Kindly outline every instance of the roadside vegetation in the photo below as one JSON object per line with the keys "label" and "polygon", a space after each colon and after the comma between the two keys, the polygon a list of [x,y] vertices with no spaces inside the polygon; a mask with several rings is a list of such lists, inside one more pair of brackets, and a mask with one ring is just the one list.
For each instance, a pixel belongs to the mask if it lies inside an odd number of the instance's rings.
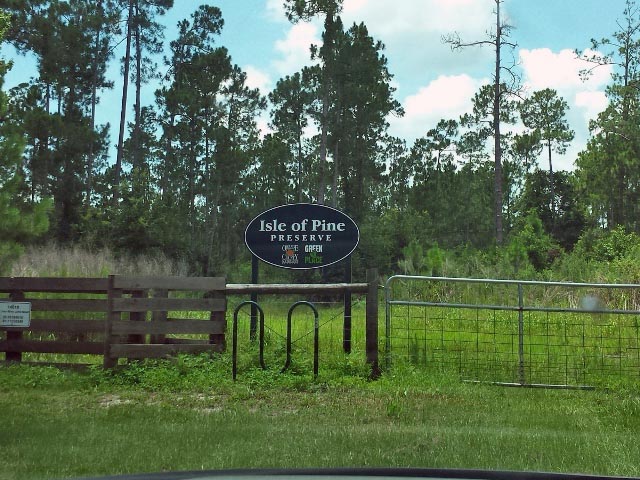
{"label": "roadside vegetation", "polygon": [[317,381],[305,374],[283,374],[256,370],[244,372],[237,382],[230,381],[228,362],[201,356],[132,364],[112,373],[97,369],[82,374],[45,367],[0,366],[0,446],[3,456],[0,478],[9,480],[65,478],[92,475],[158,471],[270,467],[403,466],[544,471],[626,475],[640,475],[637,460],[640,448],[635,440],[640,423],[640,395],[631,391],[566,391],[506,388],[462,383],[449,377],[427,375],[411,368],[400,368],[376,381],[368,381],[363,370],[345,365],[325,369]]}
{"label": "roadside vegetation", "polygon": [[[609,231],[600,229],[585,232],[570,252],[554,249],[552,240],[541,228],[535,218],[531,218],[531,224],[522,234],[515,236],[507,246],[479,249],[470,246],[448,247],[428,244],[414,239],[377,266],[382,279],[393,274],[403,274],[450,277],[544,280],[596,283],[640,283],[640,236],[621,227]],[[36,244],[27,248],[25,253],[14,258],[7,272],[10,276],[59,276],[100,277],[112,274],[159,275],[196,275],[186,259],[177,259],[157,251],[141,254],[106,248],[96,248],[81,244],[62,245],[51,242]],[[263,264],[260,273],[260,281],[265,283],[318,282],[334,277],[342,281],[343,274],[339,268],[326,268],[322,277],[319,271],[289,271]],[[248,283],[251,277],[250,253],[245,252],[219,274],[226,276],[229,283]],[[364,281],[362,259],[354,255],[354,281]],[[379,248],[384,248],[386,244],[382,239]]]}
{"label": "roadside vegetation", "polygon": [[[372,37],[364,24],[342,25],[342,0],[284,0],[288,20],[295,23],[317,18],[323,22],[322,43],[308,66],[280,80],[267,96],[248,86],[247,76],[220,43],[224,12],[206,4],[186,14],[173,39],[163,38],[160,18],[177,3],[171,0],[114,2],[42,0],[6,2],[0,14],[0,39],[35,59],[38,74],[7,92],[3,82],[12,62],[0,58],[0,276],[103,277],[110,274],[225,276],[230,284],[250,281],[250,256],[242,244],[245,225],[259,213],[276,205],[303,202],[330,204],[355,218],[362,237],[353,258],[354,280],[362,282],[366,268],[377,267],[382,280],[392,274],[585,282],[640,283],[640,148],[637,57],[640,53],[640,9],[630,0],[611,36],[590,45],[600,55],[578,52],[592,66],[615,65],[607,92],[609,105],[592,123],[590,142],[575,158],[575,172],[552,171],[552,156],[566,151],[574,136],[567,123],[567,104],[555,90],[543,89],[518,102],[519,85],[505,85],[497,78],[474,94],[471,113],[424,127],[424,135],[411,145],[389,133],[388,115],[402,115],[381,41]],[[469,468],[640,475],[640,390],[636,377],[591,391],[508,388],[462,382],[459,375],[428,372],[419,366],[428,357],[422,340],[379,379],[371,382],[362,352],[340,354],[340,317],[332,313],[331,327],[322,325],[321,342],[330,341],[335,354],[322,357],[319,378],[312,378],[308,358],[295,356],[291,370],[282,375],[282,323],[270,329],[268,371],[259,370],[245,329],[238,381],[232,382],[230,352],[217,356],[181,356],[166,360],[124,363],[115,370],[65,371],[43,366],[0,365],[0,480],[44,479],[152,471],[268,467],[394,466]],[[124,93],[115,164],[107,153],[115,133],[94,121],[102,91],[132,80],[136,98],[133,118],[127,119]],[[263,266],[259,281],[281,283],[343,280],[344,271],[290,272]],[[142,105],[140,98],[151,71],[161,76],[153,105]],[[509,32],[500,15],[501,0],[496,0],[496,59]],[[257,122],[268,114],[272,133],[262,136]],[[122,59],[122,78],[108,78],[115,64]],[[114,45],[127,45],[124,59],[114,58]],[[269,305],[281,316],[285,308],[275,300]],[[354,321],[362,314],[362,305],[354,306]],[[450,37],[452,46],[463,47],[462,39]],[[165,65],[157,66],[164,45]],[[518,67],[496,64],[497,70]]]}
{"label": "roadside vegetation", "polygon": [[[618,16],[617,29],[604,39],[589,41],[589,31],[576,52],[585,62],[585,76],[601,65],[611,69],[607,108],[590,122],[591,139],[575,159],[573,172],[553,170],[553,162],[568,149],[575,136],[568,123],[568,103],[550,88],[529,92],[498,77],[478,90],[471,100],[472,109],[458,118],[442,118],[434,125],[422,125],[424,135],[412,142],[390,135],[388,117],[403,115],[381,39],[373,38],[365,24],[342,24],[343,0],[283,0],[287,19],[293,23],[321,20],[323,45],[315,47],[307,66],[279,80],[267,95],[249,86],[247,73],[233,63],[234,52],[224,44],[225,13],[214,5],[200,5],[192,12],[180,12],[180,27],[165,38],[162,18],[178,5],[172,0],[97,3],[89,0],[6,1],[0,16],[0,40],[33,59],[37,72],[24,72],[23,82],[12,88],[2,85],[12,59],[0,57],[0,273],[6,275],[26,245],[55,244],[98,252],[110,249],[123,258],[168,258],[193,275],[225,275],[231,280],[247,281],[250,259],[242,244],[245,226],[260,212],[278,205],[302,202],[328,204],[349,214],[360,227],[361,241],[352,261],[356,278],[372,267],[387,275],[397,272],[504,278],[558,277],[569,280],[637,280],[639,160],[637,144],[640,140],[636,59],[639,53],[640,7],[630,0]],[[504,21],[510,14],[503,0],[492,0],[485,7],[495,10],[494,37],[478,41],[496,51],[496,61],[487,71],[510,71],[512,80],[520,77],[519,66],[510,64],[518,32]],[[103,91],[131,81],[131,92],[124,88],[115,159],[109,158],[108,144],[116,144],[116,128],[95,123]],[[444,36],[454,49],[479,39],[463,39],[454,34]],[[126,112],[132,96],[157,99],[147,106],[135,100],[133,112]],[[265,269],[264,280],[283,278],[286,274]],[[258,126],[267,115],[271,133],[263,134]],[[636,247],[629,250],[623,244],[630,235]],[[123,59],[114,54],[118,44],[125,49]],[[611,241],[612,250],[591,248]]]}
{"label": "roadside vegetation", "polygon": [[[127,363],[110,372],[97,366],[81,373],[52,368],[14,365],[0,367],[0,450],[4,451],[0,479],[43,479],[151,471],[265,467],[396,466],[476,468],[628,475],[640,475],[637,460],[640,450],[635,439],[640,423],[640,392],[636,382],[626,381],[593,391],[519,389],[461,382],[459,375],[431,373],[411,361],[398,362],[377,381],[370,381],[363,354],[356,349],[349,357],[321,348],[320,377],[313,379],[310,356],[294,352],[292,370],[282,375],[282,339],[271,331],[266,372],[257,368],[255,345],[242,344],[237,382],[232,382],[230,352],[217,356],[183,356],[168,360]],[[30,249],[13,265],[15,275],[98,276],[110,273],[184,274],[183,266],[158,257],[123,258],[105,251],[40,247]],[[637,266],[631,260],[638,250],[631,235],[602,237],[589,247],[591,258],[580,264],[590,268],[594,280],[615,279],[629,281],[626,268]],[[440,274],[460,274],[470,260],[487,273],[492,261],[486,254],[468,255],[463,262],[444,250],[422,254]],[[331,334],[324,326],[324,340],[340,340],[340,328]],[[248,338],[247,323],[243,321],[242,338]],[[271,301],[273,310],[283,312],[277,301]],[[354,316],[362,315],[361,306],[355,305]],[[579,261],[569,257],[560,266]]]}

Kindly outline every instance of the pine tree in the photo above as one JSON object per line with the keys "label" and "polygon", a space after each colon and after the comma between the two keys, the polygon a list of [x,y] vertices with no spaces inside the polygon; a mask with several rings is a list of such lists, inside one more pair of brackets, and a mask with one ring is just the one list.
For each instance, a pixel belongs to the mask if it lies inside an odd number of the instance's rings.
{"label": "pine tree", "polygon": [[[9,99],[2,89],[5,75],[11,66],[0,59],[0,273],[6,273],[12,261],[16,259],[22,251],[24,243],[30,239],[47,231],[48,223],[47,213],[51,205],[50,201],[43,199],[36,203],[30,204],[27,194],[28,190],[21,171],[24,138],[12,123],[8,121],[8,107]],[[0,12],[0,43],[8,27],[8,16]]]}
{"label": "pine tree", "polygon": [[343,0],[285,0],[284,4],[288,19],[293,23],[301,21],[308,21],[318,15],[324,15],[323,44],[321,48],[314,47],[312,51],[312,57],[320,59],[322,63],[321,86],[321,96],[320,137],[318,195],[317,200],[319,204],[325,204],[326,182],[326,167],[328,150],[329,112],[331,105],[331,94],[335,77],[335,45],[336,37],[341,29],[341,23],[336,19],[342,8]]}
{"label": "pine tree", "polygon": [[403,116],[402,106],[393,98],[394,89],[391,85],[392,76],[387,67],[387,60],[383,53],[384,45],[369,35],[367,27],[362,23],[355,24],[347,31],[336,34],[336,50],[334,100],[331,110],[330,134],[329,143],[334,152],[334,203],[337,207],[338,193],[346,211],[358,220],[379,206],[374,192],[383,179],[386,168],[382,140],[388,138],[388,115]]}
{"label": "pine tree", "polygon": [[[517,45],[509,40],[512,27],[505,22],[500,12],[500,8],[504,0],[493,0],[495,4],[495,30],[487,34],[487,38],[478,41],[464,42],[458,34],[448,35],[443,38],[444,42],[450,44],[453,49],[458,49],[477,46],[488,46],[494,50],[495,57],[493,81],[491,88],[491,127],[494,146],[494,219],[496,244],[502,245],[504,233],[503,220],[503,188],[502,155],[503,147],[501,140],[501,125],[504,120],[502,108],[507,98],[520,90],[519,79],[514,70],[514,65],[508,67],[503,59],[503,49],[507,47],[514,50]],[[510,78],[509,83],[502,80],[505,70]]]}
{"label": "pine tree", "polygon": [[584,60],[590,61],[593,66],[582,73],[587,76],[596,68],[604,65],[613,67],[612,82],[607,89],[610,104],[591,124],[592,137],[585,151],[581,152],[576,162],[578,179],[593,216],[598,223],[611,229],[619,225],[640,233],[640,109],[640,97],[638,86],[640,79],[640,8],[633,0],[627,0],[622,20],[618,21],[619,29],[610,36],[598,41],[592,39],[592,50],[605,53],[601,55],[590,55],[578,52]]}
{"label": "pine tree", "polygon": [[549,169],[549,179],[552,217],[554,216],[556,202],[554,173],[552,159],[552,151],[559,153],[565,153],[569,142],[574,139],[574,132],[570,129],[565,117],[568,107],[567,102],[558,96],[555,90],[547,88],[533,93],[529,98],[525,99],[519,107],[522,120],[524,125],[537,133],[537,137],[544,143],[547,150]]}
{"label": "pine tree", "polygon": [[[292,173],[296,179],[297,202],[302,202],[304,197],[303,178],[309,175],[309,168],[304,149],[304,132],[308,125],[309,117],[315,97],[309,81],[310,69],[306,69],[301,73],[296,73],[278,81],[275,88],[269,95],[269,99],[273,107],[271,114],[272,122],[271,126],[279,132],[279,137],[287,143],[291,152],[295,152],[296,168]],[[271,141],[266,144],[270,146],[276,145],[276,141]]]}

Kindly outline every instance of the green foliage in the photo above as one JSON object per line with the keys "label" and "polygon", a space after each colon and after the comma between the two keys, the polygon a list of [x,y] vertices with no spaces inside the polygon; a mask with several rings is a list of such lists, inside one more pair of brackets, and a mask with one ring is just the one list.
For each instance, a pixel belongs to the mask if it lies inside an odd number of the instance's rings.
{"label": "green foliage", "polygon": [[[95,374],[61,373],[39,367],[0,367],[0,422],[13,433],[0,438],[4,453],[3,474],[9,478],[34,479],[129,474],[162,470],[173,471],[242,468],[342,467],[359,465],[474,468],[638,476],[640,448],[635,435],[639,427],[640,405],[637,387],[621,384],[614,390],[593,392],[504,388],[487,385],[471,385],[441,374],[428,375],[412,365],[402,365],[373,382],[350,376],[335,377],[327,381],[295,380],[289,376],[255,371],[233,384],[227,376],[215,385],[205,377],[206,390],[188,385],[182,390],[143,388],[139,383],[120,385],[112,379],[95,381]],[[196,358],[181,372],[175,365],[176,376],[188,378],[190,368],[203,368],[213,375],[205,359]]]}
{"label": "green foliage", "polygon": [[402,249],[417,239],[418,232],[425,231],[427,223],[426,214],[412,210],[404,211],[397,209],[386,209],[379,218],[371,216],[364,219],[359,225],[361,237],[359,248],[356,252],[363,258],[363,267],[378,268],[380,272],[395,272],[402,253]]}
{"label": "green foliage", "polygon": [[13,265],[12,269],[8,272],[13,276],[40,277],[104,277],[110,274],[133,275],[151,275],[184,276],[189,273],[188,265],[182,261],[177,261],[158,253],[137,256],[118,254],[109,249],[89,250],[80,246],[73,247],[52,245],[29,246],[25,252]]}
{"label": "green foliage", "polygon": [[568,110],[568,103],[559,96],[556,90],[547,88],[542,90],[536,91],[519,105],[520,114],[524,125],[533,131],[537,132],[536,136],[542,142],[546,144],[550,166],[550,171],[553,171],[551,160],[551,152],[564,153],[569,143],[574,137],[574,132],[570,130],[565,117]]}
{"label": "green foliage", "polygon": [[626,256],[631,253],[640,246],[640,237],[634,233],[628,233],[623,226],[619,226],[609,232],[601,229],[587,231],[582,235],[575,248],[576,254],[580,255],[589,260],[593,260],[599,262],[609,262]]}
{"label": "green foliage", "polygon": [[543,225],[535,210],[531,210],[523,220],[521,226],[517,229],[517,233],[513,234],[507,249],[508,255],[516,271],[525,266],[523,262],[528,261],[538,271],[548,268],[558,252],[559,247],[544,230]]}
{"label": "green foliage", "polygon": [[[640,74],[637,60],[640,47],[639,24],[635,2],[628,1],[623,11],[623,19],[617,23],[618,29],[607,38],[591,40],[592,52],[579,52],[584,60],[591,63],[593,67],[603,65],[616,65],[612,72],[612,83],[607,87],[608,105],[590,125],[592,137],[584,151],[580,153],[576,163],[577,169],[576,173],[594,223],[600,225],[606,224],[610,229],[620,225],[637,233],[640,225],[640,204],[637,199],[640,192],[640,157],[637,152],[640,135],[640,111],[638,107],[639,92],[636,87]],[[594,68],[588,68],[582,73],[587,77],[593,72]]]}
{"label": "green foliage", "polygon": [[380,156],[389,125],[387,119],[389,115],[403,116],[403,111],[399,103],[392,97],[395,90],[391,83],[393,77],[387,67],[387,58],[383,55],[384,45],[371,37],[365,23],[355,24],[345,32],[338,31],[335,42],[336,56],[332,71],[336,93],[331,110],[332,118],[329,141],[333,153],[333,193],[334,205],[339,205],[358,222],[362,221],[380,205],[374,188],[382,182],[385,165]]}
{"label": "green foliage", "polygon": [[[221,354],[182,355],[166,360],[148,360],[132,362],[110,370],[105,370],[98,366],[91,368],[88,379],[89,384],[104,389],[119,388],[159,392],[206,392],[214,390],[231,392],[236,389],[231,377],[231,353]],[[347,384],[353,385],[366,383],[370,374],[370,370],[363,361],[364,355],[360,352],[354,352],[341,358],[337,357],[323,361],[319,378],[314,380],[310,374],[312,366],[293,361],[289,370],[281,374],[279,368],[263,370],[255,365],[255,360],[247,357],[256,357],[257,351],[240,354],[239,365],[252,365],[242,368],[238,375],[238,384],[251,390],[312,391],[332,385]]]}
{"label": "green foliage", "polygon": [[[458,120],[445,118],[424,127],[425,134],[411,145],[389,135],[388,115],[402,115],[381,41],[371,36],[366,24],[343,25],[340,15],[343,0],[285,0],[285,13],[293,23],[319,17],[324,23],[322,45],[312,48],[313,63],[278,81],[269,96],[272,133],[261,138],[257,122],[268,105],[258,90],[249,87],[246,73],[232,63],[232,53],[219,43],[224,21],[220,8],[204,5],[178,23],[175,37],[164,41],[159,17],[174,5],[172,0],[95,2],[84,0],[43,0],[35,2],[5,2],[13,25],[4,14],[0,26],[17,49],[36,58],[37,76],[0,95],[0,265],[4,267],[51,224],[50,235],[63,245],[77,242],[92,248],[110,247],[120,254],[156,254],[189,264],[189,273],[247,278],[248,258],[242,243],[244,227],[258,212],[282,203],[323,200],[353,215],[361,230],[361,243],[353,262],[357,277],[368,267],[376,267],[384,274],[405,273],[511,276],[516,264],[521,275],[534,277],[553,267],[553,260],[582,238],[578,253],[561,258],[551,276],[635,278],[632,249],[618,233],[602,239],[587,229],[599,224],[613,231],[619,224],[629,232],[640,232],[639,172],[638,19],[630,2],[615,33],[592,45],[605,56],[582,56],[595,65],[616,64],[607,93],[611,104],[592,124],[592,140],[578,159],[576,173],[552,172],[552,153],[565,152],[573,134],[566,124],[567,104],[553,89],[539,90],[521,102],[512,102],[513,87],[496,78],[497,85],[483,85],[472,99],[472,108]],[[108,166],[109,127],[94,124],[101,92],[121,82],[107,75],[114,45],[129,38],[129,78],[135,85],[134,117],[119,152],[123,171]],[[141,105],[140,87],[159,72],[154,59],[163,50],[169,51],[155,105]],[[481,43],[499,49],[510,47],[508,24]],[[506,249],[495,249],[498,223],[504,215],[504,233],[514,232]],[[517,135],[500,130],[500,125],[516,122],[517,112],[526,131]],[[550,171],[534,169],[545,146]],[[456,49],[467,45],[454,35],[446,39]],[[265,279],[286,279],[288,275],[270,270]],[[533,208],[544,227],[527,217]],[[0,75],[10,66],[0,61]],[[116,190],[120,196],[116,206],[112,199]],[[309,132],[314,124],[319,134]]]}
{"label": "green foliage", "polygon": [[42,366],[35,368],[32,366],[16,364],[1,367],[0,374],[4,391],[12,389],[47,389],[55,391],[69,388],[81,390],[90,388],[92,383],[87,377],[78,374],[71,371],[67,371],[51,366]]}
{"label": "green foliage", "polygon": [[405,275],[418,275],[422,273],[425,260],[422,247],[416,240],[412,240],[407,246],[402,248],[402,259],[398,260],[398,265]]}
{"label": "green foliage", "polygon": [[620,283],[629,283],[640,284],[640,245],[636,244],[623,256],[615,259],[611,267],[611,271],[615,274],[615,278],[609,281]]}
{"label": "green foliage", "polygon": [[[273,126],[278,132],[278,137],[266,136],[263,142],[263,157],[260,163],[260,174],[257,179],[272,176],[273,178],[267,192],[275,190],[286,191],[295,185],[296,198],[298,202],[313,198],[312,191],[313,179],[312,156],[308,154],[309,140],[304,138],[304,130],[308,126],[317,94],[314,88],[313,76],[316,72],[310,67],[299,72],[278,81],[275,88],[269,95],[269,99],[273,106],[271,114]],[[267,198],[265,207],[269,207],[283,203],[280,195],[280,203],[271,198]],[[283,152],[278,140],[285,144],[288,152]],[[282,172],[288,167],[289,171]],[[292,183],[291,176],[295,179]],[[279,188],[274,186],[280,184]]]}
{"label": "green foliage", "polygon": [[430,270],[430,276],[440,276],[444,274],[445,256],[445,252],[436,244],[428,249],[426,253],[426,267]]}
{"label": "green foliage", "polygon": [[437,243],[429,248],[425,253],[421,244],[416,240],[412,240],[406,247],[402,248],[402,257],[398,262],[398,266],[403,274],[408,275],[416,275],[439,276],[443,275],[446,258],[446,252],[439,247]]}
{"label": "green foliage", "polygon": [[531,209],[535,210],[538,216],[542,221],[546,232],[566,250],[571,250],[588,224],[587,216],[576,187],[576,179],[573,174],[561,171],[553,173],[553,191],[554,203],[550,202],[551,194],[551,173],[537,169],[525,177],[524,189],[515,204],[517,210],[522,215],[526,215]]}
{"label": "green foliage", "polygon": [[[26,187],[22,171],[22,154],[24,147],[24,138],[8,119],[8,107],[9,99],[2,89],[5,74],[8,68],[7,64],[0,62],[0,274],[6,273],[13,261],[22,253],[24,243],[46,232],[49,226],[47,214],[52,205],[51,200],[43,200],[39,202],[30,202],[26,199],[24,194]],[[0,43],[2,36],[8,25],[8,18],[0,12]]]}

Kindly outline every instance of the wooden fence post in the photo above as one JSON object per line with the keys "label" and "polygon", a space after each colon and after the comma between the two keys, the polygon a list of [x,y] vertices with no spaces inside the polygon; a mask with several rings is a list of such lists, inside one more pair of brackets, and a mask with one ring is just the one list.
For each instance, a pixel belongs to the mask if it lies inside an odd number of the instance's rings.
{"label": "wooden fence post", "polygon": [[109,275],[108,279],[107,302],[107,313],[105,321],[104,348],[103,368],[111,368],[115,367],[117,363],[117,359],[112,358],[111,354],[112,336],[112,322],[119,320],[121,315],[120,312],[114,312],[114,298],[122,295],[121,291],[116,291],[114,288],[114,275]]}
{"label": "wooden fence post", "polygon": [[212,298],[219,298],[224,300],[225,304],[225,311],[219,312],[210,312],[210,321],[214,322],[222,326],[223,333],[219,334],[209,334],[209,344],[219,345],[219,351],[223,353],[226,349],[226,340],[225,336],[226,332],[226,310],[227,302],[226,293],[216,292],[212,292]]}
{"label": "wooden fence post", "polygon": [[[153,311],[151,321],[154,322],[168,322],[168,311]],[[150,344],[164,344],[166,341],[166,335],[162,334],[157,334],[153,335],[150,335]],[[154,289],[153,294],[153,298],[169,298],[169,294],[167,289]]]}
{"label": "wooden fence post", "polygon": [[[128,337],[127,342],[131,344],[142,344],[146,343],[146,339],[144,334],[129,334]],[[147,312],[129,312],[129,321],[146,321]],[[131,298],[147,298],[147,290],[134,290],[131,294]]]}
{"label": "wooden fence post", "polygon": [[[14,351],[8,350],[5,354],[5,360],[8,362],[22,362],[22,351]],[[9,329],[6,333],[6,338],[8,343],[11,343],[12,339],[18,341],[23,339],[23,333],[21,330],[15,331],[9,331]],[[23,302],[25,298],[24,292],[20,291],[11,291],[10,294],[10,302]]]}
{"label": "wooden fence post", "polygon": [[377,269],[368,269],[366,273],[366,278],[368,285],[368,289],[366,299],[366,359],[371,367],[371,377],[376,378],[380,377],[378,342],[378,273]]}

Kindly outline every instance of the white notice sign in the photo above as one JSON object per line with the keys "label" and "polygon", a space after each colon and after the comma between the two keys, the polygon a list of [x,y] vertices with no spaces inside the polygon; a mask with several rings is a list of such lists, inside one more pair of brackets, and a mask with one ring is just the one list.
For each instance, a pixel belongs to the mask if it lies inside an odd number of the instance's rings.
{"label": "white notice sign", "polygon": [[30,326],[31,303],[27,302],[0,302],[0,327],[21,327],[25,328]]}

